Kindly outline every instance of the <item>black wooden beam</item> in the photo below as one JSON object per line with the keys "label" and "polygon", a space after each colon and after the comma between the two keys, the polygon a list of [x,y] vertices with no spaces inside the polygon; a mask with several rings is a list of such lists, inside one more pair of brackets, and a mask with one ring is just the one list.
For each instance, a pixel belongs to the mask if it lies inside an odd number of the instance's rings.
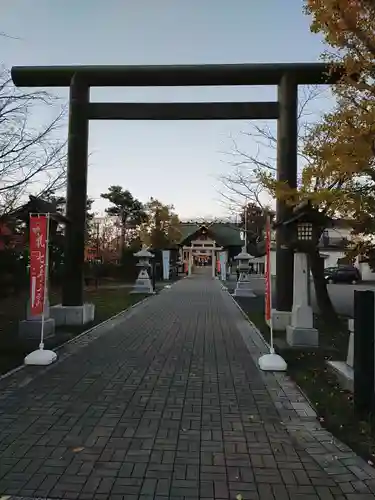
{"label": "black wooden beam", "polygon": [[88,107],[88,118],[95,120],[234,120],[238,119],[249,120],[277,119],[279,115],[278,111],[279,107],[277,102],[251,102],[247,103],[241,102],[213,102],[207,103],[204,102],[200,103],[90,103]]}
{"label": "black wooden beam", "polygon": [[[278,87],[279,117],[277,128],[277,180],[292,189],[296,189],[297,185],[298,131],[298,86],[292,74],[285,74]],[[293,234],[290,226],[282,225],[276,229],[276,307],[277,311],[291,312],[293,303],[293,287],[289,283],[293,283],[294,267],[294,251],[291,244]],[[292,214],[292,209],[283,198],[277,197],[276,203],[277,221],[288,220]]]}
{"label": "black wooden beam", "polygon": [[79,74],[80,78],[84,78],[88,86],[132,86],[136,87],[175,86],[266,85],[278,85],[284,73],[292,74],[297,84],[314,84],[335,83],[340,79],[344,70],[338,65],[334,71],[328,63],[265,63],[263,64],[192,65],[148,66],[18,66],[13,67],[11,72],[14,85],[22,87],[68,87],[74,74]]}
{"label": "black wooden beam", "polygon": [[83,305],[84,261],[84,256],[86,229],[86,208],[87,188],[89,122],[87,119],[86,112],[89,100],[89,88],[76,74],[71,82],[70,89],[69,124],[68,133],[68,148],[66,213],[69,220],[65,230],[64,277],[62,291],[62,305],[67,306],[79,306]]}

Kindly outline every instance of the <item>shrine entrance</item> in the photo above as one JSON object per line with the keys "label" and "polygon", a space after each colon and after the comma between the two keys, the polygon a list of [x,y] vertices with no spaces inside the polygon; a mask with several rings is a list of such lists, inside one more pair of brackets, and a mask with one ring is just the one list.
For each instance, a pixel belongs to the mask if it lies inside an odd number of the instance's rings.
{"label": "shrine entrance", "polygon": [[204,274],[206,275],[211,274],[212,277],[215,277],[219,252],[223,250],[223,248],[217,246],[215,241],[205,240],[204,241],[198,240],[192,240],[189,246],[182,246],[183,261],[187,263],[188,273],[189,276],[195,274]]}
{"label": "shrine entrance", "polygon": [[204,252],[207,250],[204,250],[200,253],[195,253],[195,255],[193,255],[193,263],[195,267],[200,267],[198,268],[210,266],[212,265],[212,256],[208,255],[207,256]]}
{"label": "shrine entrance", "polygon": [[[298,85],[336,83],[344,73],[341,67],[332,68],[328,63],[282,63],[277,64],[250,64],[183,66],[93,66],[13,67],[11,73],[14,84],[19,87],[70,87],[68,146],[67,211],[68,222],[65,234],[64,273],[62,306],[72,308],[83,307],[84,297],[84,257],[85,245],[89,120],[257,120],[278,119],[277,152],[277,178],[293,188],[297,186],[297,151]],[[90,87],[96,87],[229,86],[273,85],[278,87],[278,99],[273,102],[254,102],[106,103],[90,102]],[[291,237],[287,226],[280,225],[277,230],[276,240],[277,248],[276,306],[279,311],[291,311],[293,299],[293,287],[288,286],[293,280],[294,253],[288,244]],[[277,200],[277,218],[284,220],[291,216],[291,209],[283,200]]]}

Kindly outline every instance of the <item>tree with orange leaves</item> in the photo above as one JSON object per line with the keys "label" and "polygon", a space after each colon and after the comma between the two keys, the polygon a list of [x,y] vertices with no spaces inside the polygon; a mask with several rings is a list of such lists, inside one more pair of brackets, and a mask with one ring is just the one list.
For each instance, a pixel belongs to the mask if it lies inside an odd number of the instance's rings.
{"label": "tree with orange leaves", "polygon": [[[272,172],[261,171],[259,177],[261,184],[272,192],[274,196],[288,200],[292,204],[309,198],[313,205],[328,216],[353,219],[355,237],[348,251],[348,256],[375,254],[373,239],[375,232],[375,0],[305,0],[305,11],[311,18],[311,31],[323,35],[328,50],[322,55],[325,61],[344,66],[345,72],[341,81],[331,88],[336,101],[332,111],[324,115],[321,121],[310,128],[308,134],[304,137],[301,154],[305,162],[300,176],[298,190],[292,190],[285,185],[277,182]],[[319,264],[319,251],[317,247],[311,254],[311,264],[319,307],[328,319],[334,313],[324,281],[323,271]]]}
{"label": "tree with orange leaves", "polygon": [[[326,43],[334,52],[327,51],[325,56],[334,61],[344,63],[348,76],[357,73],[361,73],[361,90],[368,89],[372,94],[375,88],[371,84],[373,77],[373,65],[375,57],[375,0],[305,0],[305,12],[312,17],[311,31],[323,35]],[[355,80],[346,83],[354,84]]]}
{"label": "tree with orange leaves", "polygon": [[271,175],[261,176],[261,180],[268,188],[282,196],[295,200],[308,197],[316,206],[329,215],[345,216],[362,223],[357,225],[357,232],[361,229],[366,233],[375,234],[375,154],[375,0],[305,0],[305,10],[312,20],[311,28],[313,32],[322,34],[329,48],[322,57],[330,62],[343,64],[346,70],[341,82],[331,88],[337,102],[332,111],[325,114],[320,122],[311,127],[303,142],[302,155],[305,161],[297,192],[288,192],[284,185],[279,185]]}
{"label": "tree with orange leaves", "polygon": [[322,34],[329,48],[323,56],[326,60],[344,65],[346,71],[341,83],[331,88],[337,100],[335,109],[324,117],[323,122],[315,126],[305,144],[306,153],[312,161],[305,169],[303,176],[307,185],[318,181],[323,189],[315,189],[316,197],[327,202],[332,212],[353,218],[356,222],[355,232],[358,236],[356,252],[365,253],[373,246],[372,240],[366,237],[375,234],[375,73],[375,0],[305,0],[305,11],[312,18],[311,32]]}

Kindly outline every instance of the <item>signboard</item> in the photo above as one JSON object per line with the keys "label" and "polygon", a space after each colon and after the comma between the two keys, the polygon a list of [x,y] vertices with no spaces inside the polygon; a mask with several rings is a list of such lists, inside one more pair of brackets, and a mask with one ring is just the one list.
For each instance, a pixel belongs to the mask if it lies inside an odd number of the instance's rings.
{"label": "signboard", "polygon": [[271,278],[272,280],[271,271],[271,258],[270,254],[271,246],[271,231],[270,218],[268,215],[266,222],[266,240],[265,238],[266,246],[266,251],[265,274],[265,319],[268,324],[271,320]]}
{"label": "signboard", "polygon": [[47,243],[47,238],[48,218],[45,214],[40,216],[31,216],[30,219],[30,312],[32,316],[42,315],[44,311],[45,296],[46,278]]}
{"label": "signboard", "polygon": [[219,255],[220,263],[220,268],[221,280],[224,281],[226,280],[226,276],[227,260],[227,254],[225,251],[221,251]]}
{"label": "signboard", "polygon": [[170,276],[170,250],[162,250],[163,273],[163,280],[169,280]]}

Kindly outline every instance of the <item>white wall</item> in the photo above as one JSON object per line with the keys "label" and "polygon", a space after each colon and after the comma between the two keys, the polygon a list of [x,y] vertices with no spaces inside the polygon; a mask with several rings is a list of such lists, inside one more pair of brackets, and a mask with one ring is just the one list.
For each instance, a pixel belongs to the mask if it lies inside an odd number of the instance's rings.
{"label": "white wall", "polygon": [[275,250],[271,250],[270,255],[270,259],[271,275],[274,276],[276,275],[276,252]]}
{"label": "white wall", "polygon": [[324,266],[325,268],[330,267],[334,267],[338,265],[338,259],[345,257],[345,252],[339,251],[334,251],[330,250],[326,251],[327,250],[322,250],[321,253],[322,256],[327,256],[324,260]]}
{"label": "white wall", "polygon": [[329,228],[325,229],[325,232],[329,238],[345,238],[350,239],[351,237],[351,228],[343,228],[339,227],[341,228]]}
{"label": "white wall", "polygon": [[[344,257],[345,253],[341,251],[337,251],[327,250],[328,251],[323,251],[322,250],[321,255],[327,256],[324,260],[324,266],[325,268],[329,267],[333,267],[337,266],[337,260]],[[271,250],[271,273],[274,277],[276,274],[276,250]],[[374,273],[374,277],[375,279],[375,275]]]}
{"label": "white wall", "polygon": [[363,262],[358,264],[359,269],[361,273],[363,281],[364,280],[375,280],[375,273],[371,271],[371,269],[368,264],[369,263]]}

